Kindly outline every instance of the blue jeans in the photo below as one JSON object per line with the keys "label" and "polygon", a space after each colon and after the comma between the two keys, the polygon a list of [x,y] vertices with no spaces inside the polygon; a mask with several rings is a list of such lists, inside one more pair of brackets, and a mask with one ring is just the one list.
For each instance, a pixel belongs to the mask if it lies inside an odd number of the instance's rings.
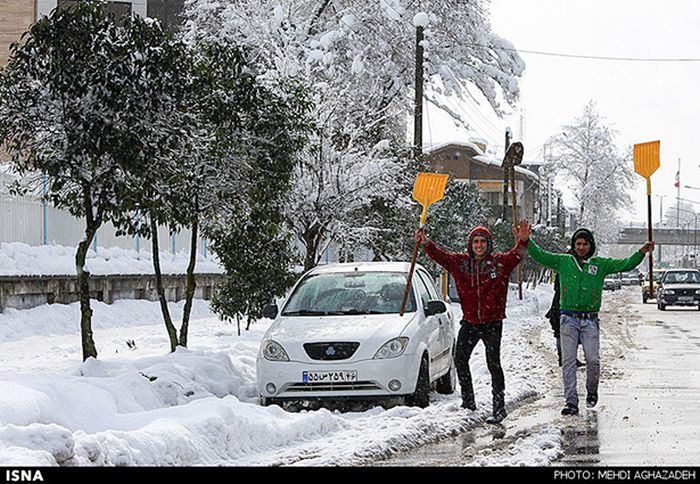
{"label": "blue jeans", "polygon": [[585,319],[566,314],[561,314],[560,333],[562,357],[562,368],[565,402],[578,406],[578,397],[576,375],[576,352],[579,341],[582,345],[586,362],[586,389],[589,394],[597,393],[598,389],[600,370],[600,334],[598,318]]}

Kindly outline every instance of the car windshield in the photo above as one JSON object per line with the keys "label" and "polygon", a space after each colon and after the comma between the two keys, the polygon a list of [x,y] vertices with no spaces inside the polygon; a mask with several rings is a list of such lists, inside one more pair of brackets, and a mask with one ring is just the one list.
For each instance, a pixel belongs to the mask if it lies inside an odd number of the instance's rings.
{"label": "car windshield", "polygon": [[[399,313],[406,285],[406,274],[396,272],[348,272],[346,273],[325,273],[309,275],[297,286],[282,312],[282,316],[344,315],[359,314],[382,314]],[[404,312],[414,312],[417,308],[411,291]]]}
{"label": "car windshield", "polygon": [[689,283],[700,284],[700,272],[694,271],[679,271],[677,272],[668,272],[665,276],[663,281],[665,284],[684,283]]}

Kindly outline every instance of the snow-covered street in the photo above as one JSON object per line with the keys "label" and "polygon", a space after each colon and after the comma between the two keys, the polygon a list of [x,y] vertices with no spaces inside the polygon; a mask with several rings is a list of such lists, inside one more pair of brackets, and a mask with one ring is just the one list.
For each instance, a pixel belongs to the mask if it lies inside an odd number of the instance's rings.
{"label": "snow-covered street", "polygon": [[[77,304],[44,306],[24,311],[7,310],[0,315],[0,459],[1,465],[334,465],[362,465],[482,425],[491,408],[490,378],[484,361],[483,346],[478,346],[471,361],[478,406],[476,413],[461,408],[458,393],[447,396],[431,393],[431,405],[425,409],[396,406],[386,410],[380,407],[345,413],[325,409],[294,412],[259,405],[255,387],[255,359],[261,338],[270,321],[259,322],[239,337],[235,326],[221,321],[209,312],[205,301],[196,301],[191,328],[190,347],[169,355],[167,338],[156,302],[118,301],[111,305],[95,302],[94,331],[99,357],[81,364]],[[555,378],[546,357],[554,349],[550,331],[538,331],[549,324],[541,317],[551,298],[551,289],[542,285],[534,292],[526,291],[524,301],[518,301],[517,293],[511,292],[502,349],[507,388],[506,401],[509,410],[543,394]],[[523,443],[520,465],[546,465],[561,454],[561,440],[555,428],[543,428],[540,434]],[[175,321],[179,316],[180,304],[173,306]],[[532,341],[531,334],[541,334],[540,339]]]}

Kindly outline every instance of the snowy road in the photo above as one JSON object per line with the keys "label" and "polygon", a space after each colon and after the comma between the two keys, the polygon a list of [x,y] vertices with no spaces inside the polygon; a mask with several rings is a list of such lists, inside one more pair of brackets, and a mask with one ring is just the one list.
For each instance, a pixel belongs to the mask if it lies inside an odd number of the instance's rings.
{"label": "snowy road", "polygon": [[[476,347],[471,363],[478,408],[474,413],[460,408],[459,393],[432,396],[428,409],[399,406],[388,409],[373,407],[342,412],[324,409],[292,412],[259,404],[255,388],[255,358],[263,334],[270,321],[261,321],[238,337],[236,327],[214,318],[203,301],[196,302],[189,347],[170,354],[157,303],[118,300],[113,306],[95,302],[94,328],[100,358],[81,363],[77,305],[57,305],[0,313],[0,465],[110,466],[115,465],[361,466],[378,465],[508,466],[595,465],[697,465],[700,404],[698,365],[700,337],[699,312],[682,309],[658,312],[654,305],[641,305],[638,287],[606,295],[603,320],[601,401],[594,411],[583,409],[579,417],[565,418],[558,413],[564,400],[551,330],[543,315],[551,300],[551,286],[540,286],[520,301],[511,293],[502,346],[502,360],[506,377],[506,404],[509,415],[502,426],[490,427],[483,422],[490,413],[490,381],[481,344]],[[182,305],[172,305],[175,320]],[[583,371],[579,369],[579,384],[583,393]]]}
{"label": "snowy road", "polygon": [[[642,466],[697,466],[700,453],[700,314],[697,310],[675,308],[659,311],[654,304],[642,304],[639,287],[626,287],[621,291],[606,294],[602,317],[600,403],[594,410],[582,408],[579,416],[565,418],[558,413],[564,400],[558,371],[549,393],[513,409],[503,426],[493,427],[483,425],[452,438],[397,455],[376,465],[434,465],[448,466],[513,464],[513,458],[527,449],[529,440],[535,445],[545,431],[560,434],[562,455],[551,465]],[[579,394],[584,395],[584,369],[578,369]]]}

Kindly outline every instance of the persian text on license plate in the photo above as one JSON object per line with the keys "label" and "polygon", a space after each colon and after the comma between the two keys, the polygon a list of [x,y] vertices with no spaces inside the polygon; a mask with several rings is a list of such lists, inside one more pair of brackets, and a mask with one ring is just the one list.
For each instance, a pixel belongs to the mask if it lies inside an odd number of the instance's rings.
{"label": "persian text on license plate", "polygon": [[302,371],[302,379],[304,383],[316,383],[339,382],[353,382],[357,381],[357,370],[339,370],[337,371]]}
{"label": "persian text on license plate", "polygon": [[681,296],[677,299],[681,302],[691,302],[693,301],[693,297],[691,296]]}

